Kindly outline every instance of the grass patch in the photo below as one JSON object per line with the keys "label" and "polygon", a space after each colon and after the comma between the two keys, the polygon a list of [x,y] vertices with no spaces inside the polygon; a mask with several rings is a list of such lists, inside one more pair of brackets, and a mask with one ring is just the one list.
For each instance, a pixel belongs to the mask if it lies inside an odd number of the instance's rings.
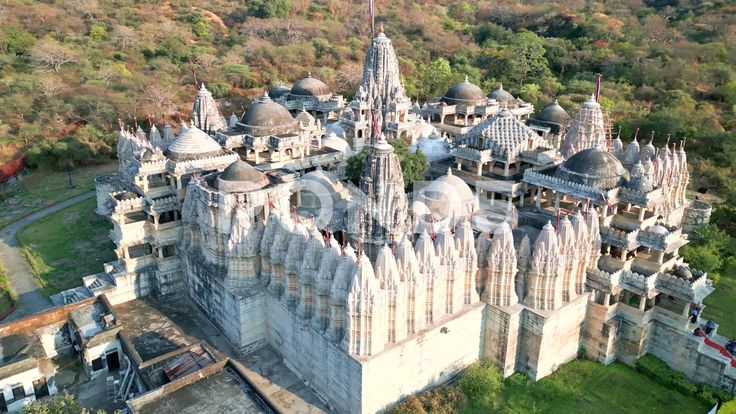
{"label": "grass patch", "polygon": [[95,186],[94,180],[96,176],[114,171],[117,167],[117,163],[107,163],[100,165],[76,168],[72,173],[73,188],[69,188],[69,177],[67,172],[35,170],[28,174],[23,176],[17,181],[2,187],[0,191],[0,228],[21,217],[80,194],[93,190]]}
{"label": "grass patch", "polygon": [[0,315],[3,315],[12,309],[15,304],[17,300],[17,293],[13,289],[7,272],[0,261]]}
{"label": "grass patch", "polygon": [[554,414],[583,413],[704,413],[711,407],[701,399],[661,384],[632,368],[618,363],[607,366],[588,360],[576,360],[564,365],[551,375],[535,383],[521,372],[501,380],[500,370],[488,361],[480,360],[464,371],[455,385],[435,388],[418,396],[410,396],[403,402],[390,410],[389,414],[413,414],[448,413],[478,414],[497,413],[511,414],[542,413]]}
{"label": "grass patch", "polygon": [[706,307],[702,316],[707,319],[712,319],[719,324],[718,330],[718,334],[731,338],[736,338],[736,319],[733,314],[734,310],[734,303],[736,303],[736,275],[730,274],[722,274],[720,281],[715,287],[715,291],[707,297],[704,303]]}
{"label": "grass patch", "polygon": [[706,412],[709,407],[698,399],[667,388],[655,382],[640,372],[619,363],[604,366],[596,362],[585,360],[575,360],[563,366],[553,374],[537,382],[532,381],[522,374],[515,374],[503,381],[503,385],[496,399],[491,406],[470,400],[464,413],[475,414],[492,412],[513,413],[557,413],[590,412],[660,413],[689,412]]}
{"label": "grass patch", "polygon": [[44,294],[51,295],[80,285],[82,276],[100,272],[104,263],[115,259],[114,244],[109,240],[108,235],[110,226],[108,222],[94,213],[96,199],[89,199],[43,218],[27,226],[17,233],[17,237]]}

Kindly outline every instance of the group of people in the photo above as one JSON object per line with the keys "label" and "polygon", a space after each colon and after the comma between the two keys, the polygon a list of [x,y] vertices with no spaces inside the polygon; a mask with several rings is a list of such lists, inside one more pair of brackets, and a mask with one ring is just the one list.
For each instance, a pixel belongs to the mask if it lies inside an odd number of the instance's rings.
{"label": "group of people", "polygon": [[[716,328],[716,324],[712,320],[708,320],[705,325],[705,329],[704,330],[699,326],[694,329],[693,334],[697,336],[707,336],[711,334]],[[697,323],[701,310],[699,306],[695,305],[691,308],[689,317],[691,323]],[[736,358],[736,339],[731,339],[725,344],[725,349],[732,355]]]}
{"label": "group of people", "polygon": [[[716,324],[712,320],[708,320],[705,325],[704,331],[700,326],[696,327],[693,333],[698,336],[703,336],[702,333],[706,335],[710,335],[716,328]],[[697,323],[701,310],[700,306],[693,305],[690,310],[690,323]]]}

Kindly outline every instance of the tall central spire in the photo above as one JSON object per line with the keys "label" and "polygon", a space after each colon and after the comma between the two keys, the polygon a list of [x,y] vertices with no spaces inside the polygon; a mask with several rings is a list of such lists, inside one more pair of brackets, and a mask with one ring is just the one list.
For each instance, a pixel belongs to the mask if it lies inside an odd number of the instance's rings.
{"label": "tall central spire", "polygon": [[357,217],[359,226],[354,227],[354,233],[350,236],[356,241],[363,245],[368,256],[374,261],[380,248],[385,244],[391,244],[402,239],[406,230],[408,211],[408,201],[404,189],[404,181],[399,159],[383,135],[375,144],[370,154],[365,158],[361,172],[359,186],[366,199]]}
{"label": "tall central spire", "polygon": [[401,83],[398,61],[390,39],[383,33],[382,25],[378,28],[378,33],[373,36],[371,45],[365,59],[361,88],[366,94],[371,108],[382,111],[390,105],[405,102],[411,103]]}

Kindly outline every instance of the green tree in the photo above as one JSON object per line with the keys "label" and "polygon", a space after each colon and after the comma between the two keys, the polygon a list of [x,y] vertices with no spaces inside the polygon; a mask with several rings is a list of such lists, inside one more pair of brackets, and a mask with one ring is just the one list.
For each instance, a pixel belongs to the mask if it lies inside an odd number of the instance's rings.
{"label": "green tree", "polygon": [[260,18],[268,18],[279,17],[284,18],[289,16],[291,8],[290,0],[251,0],[248,10],[251,15]]}
{"label": "green tree", "polygon": [[424,174],[427,172],[429,165],[427,160],[423,153],[419,150],[414,153],[412,153],[407,142],[403,140],[395,140],[390,142],[394,149],[394,151],[399,158],[402,171],[404,178],[405,188],[407,191],[411,191],[413,187],[413,182],[424,179]]}
{"label": "green tree", "polygon": [[500,369],[487,359],[483,359],[470,365],[462,375],[459,380],[458,385],[470,402],[471,404],[478,403],[482,405],[486,405],[492,401],[495,395],[501,389],[503,377]]}
{"label": "green tree", "polygon": [[[428,167],[428,163],[426,158],[419,150],[415,153],[411,152],[407,143],[403,140],[395,140],[390,142],[394,149],[394,151],[399,159],[404,179],[405,187],[405,191],[411,191],[414,182],[423,179]],[[353,155],[348,160],[346,171],[347,178],[355,184],[359,185],[360,176],[365,159],[370,152],[370,148],[365,148],[360,152]]]}
{"label": "green tree", "polygon": [[93,411],[89,409],[80,406],[75,396],[65,392],[63,396],[59,396],[46,400],[33,402],[25,406],[23,412],[27,414],[105,414],[104,410]]}
{"label": "green tree", "polygon": [[517,81],[520,88],[528,78],[536,76],[548,76],[550,73],[547,60],[545,57],[545,48],[542,39],[533,32],[522,30],[512,35],[505,49],[506,55],[506,63],[508,70],[507,75],[513,80]]}
{"label": "green tree", "polygon": [[438,96],[445,92],[451,80],[452,72],[449,62],[441,57],[432,61],[423,71],[423,85],[427,88],[426,92],[432,96]]}

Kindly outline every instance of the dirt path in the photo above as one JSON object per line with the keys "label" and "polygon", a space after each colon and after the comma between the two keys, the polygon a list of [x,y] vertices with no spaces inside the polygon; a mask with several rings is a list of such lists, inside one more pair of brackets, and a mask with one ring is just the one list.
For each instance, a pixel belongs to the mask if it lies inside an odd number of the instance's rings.
{"label": "dirt path", "polygon": [[90,192],[76,196],[36,212],[10,224],[0,230],[0,259],[9,275],[13,288],[18,295],[18,301],[16,310],[2,322],[8,322],[52,307],[50,301],[40,292],[31,269],[25,257],[22,252],[21,247],[16,237],[17,232],[26,226],[46,216],[95,196],[95,191]]}

